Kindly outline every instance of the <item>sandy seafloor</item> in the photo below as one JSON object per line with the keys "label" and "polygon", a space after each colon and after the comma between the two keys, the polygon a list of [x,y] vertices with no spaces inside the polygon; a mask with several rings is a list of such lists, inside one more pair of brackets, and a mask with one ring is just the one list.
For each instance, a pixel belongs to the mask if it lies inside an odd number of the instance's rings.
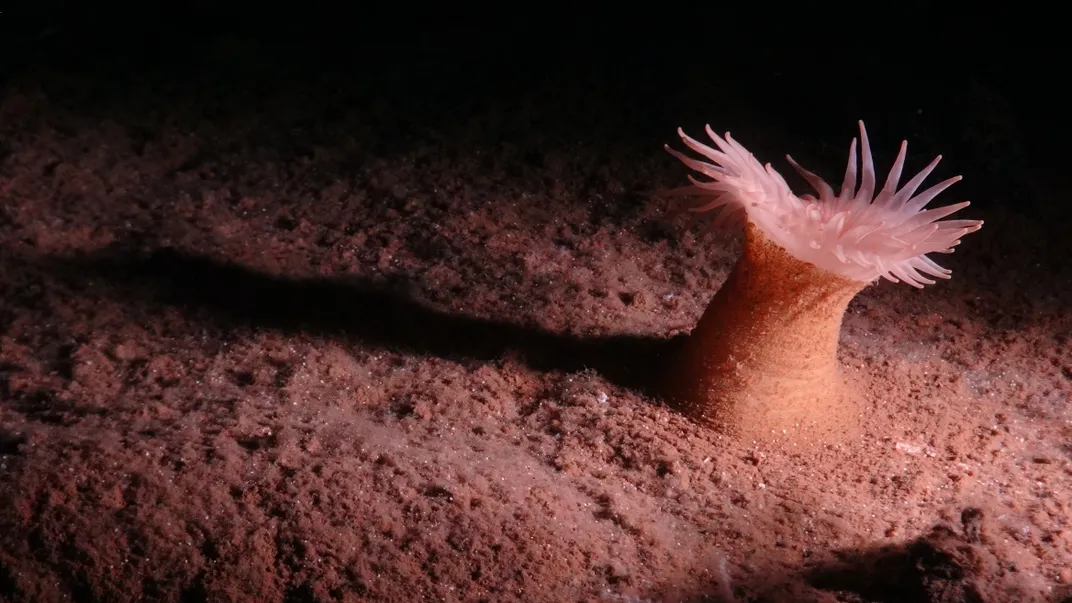
{"label": "sandy seafloor", "polygon": [[[184,63],[139,70],[123,62],[8,71],[0,96],[0,601],[1064,601],[1072,592],[1072,277],[1066,186],[1039,164],[1019,112],[984,80],[956,79],[941,95],[907,94],[878,109],[861,97],[806,119],[815,102],[778,112],[779,68],[699,83],[654,71],[645,77],[583,67],[516,78],[517,66],[441,61],[433,53],[365,72],[278,55],[250,40],[221,37],[203,41]],[[845,444],[812,450],[762,448],[721,436],[688,421],[643,387],[674,336],[688,332],[731,268],[740,248],[737,231],[706,233],[651,192],[685,183],[686,169],[660,149],[679,125],[698,136],[709,122],[788,175],[785,152],[837,182],[857,118],[867,119],[881,172],[906,136],[912,173],[940,152],[946,156],[933,179],[965,175],[942,199],[976,201],[963,215],[987,221],[943,262],[955,276],[923,291],[882,281],[857,296],[845,317],[839,355],[844,371],[862,392],[860,436]]]}

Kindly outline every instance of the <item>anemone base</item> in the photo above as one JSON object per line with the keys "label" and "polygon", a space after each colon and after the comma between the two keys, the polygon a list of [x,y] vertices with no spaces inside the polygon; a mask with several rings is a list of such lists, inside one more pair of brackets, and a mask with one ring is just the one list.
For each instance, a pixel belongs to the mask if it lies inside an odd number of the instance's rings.
{"label": "anemone base", "polygon": [[837,350],[842,319],[849,303],[867,284],[831,273],[796,259],[766,238],[758,228],[748,222],[744,253],[672,363],[665,384],[668,395],[690,418],[736,437],[759,442],[838,442],[856,433],[858,411],[838,367]]}

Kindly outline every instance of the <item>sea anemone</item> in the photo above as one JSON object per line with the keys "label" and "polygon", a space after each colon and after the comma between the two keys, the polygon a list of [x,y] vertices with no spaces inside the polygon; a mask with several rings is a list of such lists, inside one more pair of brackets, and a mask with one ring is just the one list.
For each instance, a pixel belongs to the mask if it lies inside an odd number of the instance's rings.
{"label": "sea anemone", "polygon": [[927,254],[950,253],[964,235],[980,229],[980,220],[943,220],[947,216],[969,205],[968,201],[931,209],[923,208],[961,177],[950,178],[915,194],[941,159],[941,155],[898,190],[908,144],[904,142],[883,186],[876,194],[876,176],[866,130],[860,121],[861,168],[858,179],[856,139],[852,141],[843,183],[837,195],[828,183],[787,156],[790,165],[814,188],[818,196],[794,194],[784,179],[770,164],[763,165],[728,133],[722,139],[708,126],[706,130],[718,149],[706,145],[677,130],[686,145],[710,161],[695,160],[667,146],[668,151],[692,169],[712,179],[704,182],[690,176],[691,185],[668,192],[700,200],[694,212],[714,212],[715,226],[735,217],[745,218],[745,252],[674,359],[667,378],[667,392],[691,417],[729,433],[757,440],[792,438],[795,442],[812,436],[828,441],[832,435],[850,432],[856,414],[837,369],[837,345],[843,314],[854,296],[879,277],[920,288],[950,277],[950,271],[936,264]]}

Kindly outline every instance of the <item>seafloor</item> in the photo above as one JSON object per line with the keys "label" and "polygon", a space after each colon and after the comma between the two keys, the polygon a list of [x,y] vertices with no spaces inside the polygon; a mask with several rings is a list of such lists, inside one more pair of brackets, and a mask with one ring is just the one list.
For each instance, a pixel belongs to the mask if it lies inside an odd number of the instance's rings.
{"label": "seafloor", "polygon": [[[802,83],[779,66],[693,81],[656,71],[613,74],[600,67],[550,61],[542,72],[520,78],[517,65],[439,59],[432,53],[360,70],[277,53],[247,40],[221,37],[196,43],[180,64],[78,63],[7,71],[0,98],[0,601],[54,601],[1062,601],[1072,588],[1072,273],[1066,186],[1035,159],[1019,115],[996,86],[966,76],[876,109],[862,95],[816,116],[771,96]],[[710,122],[786,173],[785,152],[836,181],[858,117],[867,120],[881,171],[903,137],[910,140],[909,172],[945,153],[934,181],[960,172],[966,178],[942,197],[977,201],[962,214],[987,221],[943,262],[955,276],[923,291],[882,281],[857,296],[844,321],[840,362],[863,396],[859,438],[821,450],[767,449],[720,436],[683,418],[643,387],[673,336],[689,331],[732,266],[740,245],[735,231],[709,234],[651,193],[685,183],[686,169],[660,149],[680,124],[696,134]]]}

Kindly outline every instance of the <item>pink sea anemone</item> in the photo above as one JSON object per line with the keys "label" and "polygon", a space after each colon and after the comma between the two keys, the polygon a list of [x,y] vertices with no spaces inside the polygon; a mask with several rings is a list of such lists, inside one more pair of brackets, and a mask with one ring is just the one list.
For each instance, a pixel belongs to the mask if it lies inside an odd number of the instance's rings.
{"label": "pink sea anemone", "polygon": [[860,122],[862,168],[858,184],[856,140],[852,140],[844,181],[837,196],[829,184],[788,157],[789,162],[819,194],[797,196],[771,164],[763,165],[727,133],[724,139],[706,128],[717,150],[678,132],[685,144],[711,162],[690,158],[666,146],[667,150],[692,169],[712,179],[704,182],[690,176],[692,184],[669,192],[699,199],[695,212],[715,212],[714,224],[739,216],[746,220],[745,252],[674,360],[667,380],[668,393],[693,417],[727,432],[763,440],[814,435],[823,439],[848,431],[856,414],[838,375],[836,353],[842,317],[853,296],[880,277],[918,287],[936,283],[927,276],[947,279],[951,274],[927,256],[932,253],[950,253],[964,235],[982,228],[979,220],[941,220],[968,205],[967,201],[933,209],[923,208],[961,177],[950,178],[915,194],[939,162],[940,156],[898,190],[908,144],[904,142],[882,189],[876,193],[876,175],[864,123]]}
{"label": "pink sea anemone", "polygon": [[950,272],[927,257],[927,253],[950,253],[963,236],[981,228],[982,220],[938,221],[971,204],[967,201],[928,210],[922,208],[962,177],[953,176],[916,195],[916,191],[941,160],[940,155],[897,191],[907,151],[905,140],[882,188],[875,197],[876,175],[864,122],[859,122],[863,169],[857,190],[856,138],[852,139],[846,171],[839,195],[835,195],[831,185],[787,156],[792,167],[807,180],[820,196],[796,196],[778,172],[769,164],[762,165],[727,132],[723,140],[708,125],[705,130],[721,151],[694,140],[679,129],[678,133],[687,146],[711,160],[714,164],[691,159],[667,146],[668,151],[694,170],[714,179],[706,183],[689,176],[694,185],[675,191],[707,200],[693,211],[721,210],[721,220],[740,210],[773,242],[802,260],[838,275],[866,282],[882,277],[897,283],[899,279],[916,287],[935,283],[922,274],[949,279]]}

